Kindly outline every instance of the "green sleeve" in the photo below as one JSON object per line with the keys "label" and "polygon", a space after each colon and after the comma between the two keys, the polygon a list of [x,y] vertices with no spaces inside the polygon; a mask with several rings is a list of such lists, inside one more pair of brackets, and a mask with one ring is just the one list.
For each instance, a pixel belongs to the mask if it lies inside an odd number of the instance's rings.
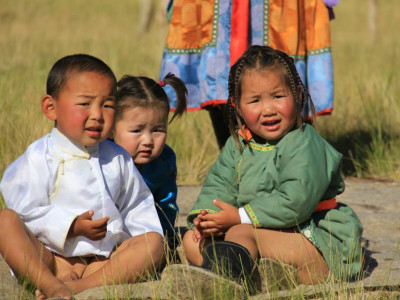
{"label": "green sleeve", "polygon": [[[273,228],[287,228],[294,227],[309,219],[321,200],[334,197],[344,189],[344,184],[340,175],[341,155],[316,133],[311,126],[302,130],[296,130],[286,135],[277,145],[277,151],[274,163],[271,167],[268,174],[275,177],[276,185],[272,192],[258,193],[257,197],[244,206],[254,225],[258,227]],[[270,181],[271,178],[264,178]]]}
{"label": "green sleeve", "polygon": [[240,152],[231,136],[227,141],[221,153],[218,157],[214,165],[207,176],[201,191],[194,205],[187,218],[188,226],[192,228],[193,226],[193,219],[198,215],[201,210],[205,210],[209,213],[214,213],[219,211],[220,209],[212,204],[213,199],[219,199],[234,206],[238,207],[236,199],[237,199],[238,188],[237,177],[237,169],[236,169],[240,156]]}

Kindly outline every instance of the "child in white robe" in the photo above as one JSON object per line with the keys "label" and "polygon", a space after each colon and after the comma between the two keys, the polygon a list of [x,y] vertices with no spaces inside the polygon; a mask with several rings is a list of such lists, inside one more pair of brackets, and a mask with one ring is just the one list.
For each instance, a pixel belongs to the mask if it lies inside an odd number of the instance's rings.
{"label": "child in white robe", "polygon": [[153,197],[133,163],[129,154],[121,147],[106,139],[110,133],[114,122],[116,79],[110,68],[103,61],[88,55],[78,54],[65,57],[56,62],[49,74],[47,82],[47,93],[41,101],[42,112],[56,124],[51,133],[31,144],[25,153],[8,167],[1,181],[0,190],[8,207],[0,212],[0,252],[13,271],[19,276],[29,279],[37,288],[36,294],[40,300],[47,297],[63,297],[69,300],[72,295],[91,287],[122,282],[132,282],[159,265],[163,256],[163,233],[154,204]]}

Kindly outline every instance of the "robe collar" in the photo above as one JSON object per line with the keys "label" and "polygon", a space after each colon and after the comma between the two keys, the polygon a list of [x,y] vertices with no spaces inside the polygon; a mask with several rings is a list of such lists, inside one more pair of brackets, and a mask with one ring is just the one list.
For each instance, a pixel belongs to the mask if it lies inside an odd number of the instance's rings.
{"label": "robe collar", "polygon": [[52,142],[53,142],[57,149],[64,153],[69,154],[73,156],[85,157],[88,158],[98,152],[99,144],[94,145],[89,147],[85,146],[78,145],[70,140],[55,127],[54,127],[51,132],[49,137]]}

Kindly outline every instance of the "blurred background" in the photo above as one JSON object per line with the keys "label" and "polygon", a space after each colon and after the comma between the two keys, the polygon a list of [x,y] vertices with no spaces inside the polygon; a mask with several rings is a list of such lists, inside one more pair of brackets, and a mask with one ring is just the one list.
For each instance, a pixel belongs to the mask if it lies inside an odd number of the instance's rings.
{"label": "blurred background", "polygon": [[[99,57],[111,67],[119,79],[125,74],[149,76],[157,80],[159,75],[162,52],[166,40],[167,26],[164,0],[153,0],[154,7],[150,9],[140,0],[109,1],[105,0],[68,0],[22,0],[12,1],[0,0],[0,129],[0,174],[4,173],[5,167],[22,154],[31,142],[49,132],[53,124],[42,115],[40,108],[40,99],[44,95],[47,74],[54,62],[63,56],[75,53],[86,53]],[[400,60],[400,16],[397,10],[399,3],[395,0],[342,0],[335,8],[336,19],[331,22],[331,31],[335,87],[334,111],[332,115],[317,118],[316,128],[332,145],[344,155],[343,175],[388,180],[400,180],[400,82],[399,78]],[[167,143],[174,148],[177,155],[179,185],[196,185],[201,184],[219,152],[217,144],[208,114],[204,111],[187,112],[184,117],[173,122],[169,127]]]}

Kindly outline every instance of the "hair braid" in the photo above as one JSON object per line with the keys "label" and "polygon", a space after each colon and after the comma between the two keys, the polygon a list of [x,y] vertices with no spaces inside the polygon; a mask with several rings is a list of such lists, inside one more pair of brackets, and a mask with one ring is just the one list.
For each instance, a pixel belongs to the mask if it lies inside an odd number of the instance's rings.
{"label": "hair braid", "polygon": [[[276,50],[277,56],[276,54],[276,59],[284,66],[288,74],[289,81],[291,89],[296,101],[296,104],[300,102],[300,114],[306,103],[309,103],[312,115],[311,120],[311,125],[315,119],[315,108],[314,106],[307,88],[306,88],[301,79],[295,66],[294,59],[283,52]],[[298,122],[298,127],[302,127],[303,118],[299,113]],[[301,94],[299,95],[297,88],[299,85],[301,88]]]}
{"label": "hair braid", "polygon": [[240,81],[241,75],[246,63],[246,57],[244,54],[232,67],[230,72],[228,84],[229,86],[229,96],[228,103],[230,102],[229,109],[230,113],[229,124],[229,128],[230,132],[234,139],[236,144],[241,151],[242,149],[241,145],[239,139],[236,133],[236,129],[242,127],[242,122],[237,110],[239,108],[240,96]]}
{"label": "hair braid", "polygon": [[297,92],[297,87],[293,73],[295,72],[295,76],[297,75],[297,71],[295,70],[291,70],[291,69],[287,62],[288,59],[292,59],[284,53],[276,50],[277,54],[275,57],[285,68],[288,74],[290,87],[295,98],[296,103],[300,102],[299,101],[299,96]]}

